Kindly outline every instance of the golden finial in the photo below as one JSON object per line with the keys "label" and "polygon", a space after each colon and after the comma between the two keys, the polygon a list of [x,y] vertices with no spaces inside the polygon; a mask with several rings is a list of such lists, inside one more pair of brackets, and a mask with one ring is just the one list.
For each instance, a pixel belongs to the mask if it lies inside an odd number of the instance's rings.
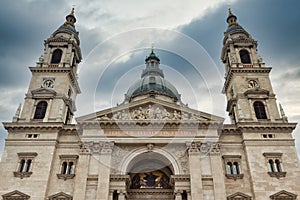
{"label": "golden finial", "polygon": [[154,43],[152,43],[151,48],[151,53],[154,53]]}
{"label": "golden finial", "polygon": [[232,15],[232,12],[230,6],[228,9],[228,16]]}
{"label": "golden finial", "polygon": [[75,16],[74,15],[74,13],[75,7],[76,5],[72,5],[71,15]]}

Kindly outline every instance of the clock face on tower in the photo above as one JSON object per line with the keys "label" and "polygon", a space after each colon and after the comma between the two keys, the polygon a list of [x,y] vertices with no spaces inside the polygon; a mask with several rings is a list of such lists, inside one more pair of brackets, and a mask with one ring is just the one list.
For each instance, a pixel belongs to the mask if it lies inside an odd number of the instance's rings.
{"label": "clock face on tower", "polygon": [[54,86],[54,80],[52,79],[45,79],[44,81],[43,79],[42,87],[45,88],[53,88]]}
{"label": "clock face on tower", "polygon": [[258,81],[253,80],[249,80],[248,83],[248,87],[251,88],[259,88],[259,86],[257,82]]}

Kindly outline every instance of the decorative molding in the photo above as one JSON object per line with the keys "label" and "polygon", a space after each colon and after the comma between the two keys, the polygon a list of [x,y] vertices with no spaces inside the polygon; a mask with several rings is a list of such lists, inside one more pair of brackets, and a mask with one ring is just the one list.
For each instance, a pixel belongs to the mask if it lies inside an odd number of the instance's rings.
{"label": "decorative molding", "polygon": [[200,142],[192,142],[190,143],[186,143],[186,144],[188,148],[188,153],[191,154],[200,152],[204,154],[210,153],[211,154],[219,155],[220,151],[220,145],[219,143],[209,142],[202,143]]}
{"label": "decorative molding", "polygon": [[238,193],[235,193],[227,197],[227,200],[251,200],[252,198],[252,197],[243,193],[239,192],[236,192]]}
{"label": "decorative molding", "polygon": [[204,120],[204,121],[209,120],[195,114],[177,110],[176,109],[172,110],[164,108],[159,107],[155,107],[150,104],[148,107],[143,106],[129,110],[130,109],[118,111],[109,114],[105,114],[96,118],[100,121],[115,120],[147,120],[176,120],[195,120],[193,121]]}
{"label": "decorative molding", "polygon": [[30,199],[30,196],[21,192],[17,190],[15,190],[6,194],[2,195],[3,200],[23,200]]}
{"label": "decorative molding", "polygon": [[188,174],[182,174],[180,175],[171,175],[170,180],[170,184],[173,185],[177,182],[190,182],[190,175]]}
{"label": "decorative molding", "polygon": [[276,157],[278,158],[281,157],[283,153],[279,152],[265,152],[264,151],[263,156],[270,158],[273,157],[271,158]]}
{"label": "decorative molding", "polygon": [[17,178],[23,179],[24,177],[27,178],[31,176],[32,174],[32,172],[13,172],[14,176],[15,177],[19,177]]}
{"label": "decorative molding", "polygon": [[232,179],[236,181],[238,179],[243,179],[244,175],[245,174],[225,174],[225,175],[228,179]]}
{"label": "decorative molding", "polygon": [[169,195],[173,196],[173,189],[129,189],[128,191],[127,189],[127,194],[132,195],[130,196],[135,195]]}
{"label": "decorative molding", "polygon": [[60,160],[61,159],[68,160],[74,160],[78,159],[79,156],[77,155],[59,155]]}
{"label": "decorative molding", "polygon": [[228,160],[229,159],[233,160],[231,159],[236,160],[234,159],[240,160],[241,159],[241,155],[222,155],[222,158]]}
{"label": "decorative molding", "polygon": [[288,192],[284,190],[281,191],[276,193],[270,196],[270,199],[275,200],[295,200],[297,199],[297,195],[290,192]]}
{"label": "decorative molding", "polygon": [[37,156],[39,154],[35,152],[20,152],[16,154],[20,157],[33,158]]}
{"label": "decorative molding", "polygon": [[73,197],[70,195],[63,192],[59,192],[59,193],[52,195],[48,197],[48,200],[73,200]]}
{"label": "decorative molding", "polygon": [[75,176],[75,174],[57,174],[57,176],[59,179],[63,179],[65,181],[68,179],[73,179]]}
{"label": "decorative molding", "polygon": [[81,144],[80,150],[82,154],[111,154],[113,150],[114,146],[114,143],[112,142],[101,142],[103,141],[97,142],[92,141],[90,142],[85,142]]}
{"label": "decorative molding", "polygon": [[269,176],[272,177],[276,177],[277,179],[281,178],[286,177],[286,173],[288,172],[268,172]]}

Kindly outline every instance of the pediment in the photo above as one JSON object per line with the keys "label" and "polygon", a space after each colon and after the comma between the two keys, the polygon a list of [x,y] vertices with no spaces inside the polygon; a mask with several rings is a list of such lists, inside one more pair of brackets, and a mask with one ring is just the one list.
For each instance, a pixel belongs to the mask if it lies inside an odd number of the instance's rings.
{"label": "pediment", "polygon": [[41,88],[31,91],[32,96],[37,98],[41,97],[43,98],[52,97],[56,96],[56,92],[54,90],[45,88]]}
{"label": "pediment", "polygon": [[182,122],[187,121],[195,121],[197,122],[202,121],[208,122],[213,121],[223,123],[224,119],[220,117],[203,112],[196,110],[190,108],[185,105],[180,105],[173,103],[171,103],[156,99],[152,99],[148,98],[150,99],[145,99],[126,104],[122,104],[112,108],[103,110],[98,112],[83,116],[76,119],[78,123],[86,121],[141,121],[147,120],[152,122],[161,121],[178,121]]}
{"label": "pediment", "polygon": [[258,95],[263,95],[268,97],[269,95],[269,91],[264,89],[258,88],[254,88],[256,89],[250,89],[245,92],[244,93],[245,96]]}
{"label": "pediment", "polygon": [[17,199],[22,200],[29,199],[30,197],[30,196],[23,193],[17,190],[15,190],[11,192],[3,195],[2,194],[3,200],[13,200]]}
{"label": "pediment", "polygon": [[275,200],[279,199],[277,200],[281,199],[279,200],[283,199],[282,200],[284,199],[289,200],[293,200],[297,198],[297,195],[286,191],[284,190],[281,191],[270,196],[270,198]]}
{"label": "pediment", "polygon": [[47,198],[50,200],[72,200],[73,198],[72,196],[67,194],[63,192],[59,192],[59,193],[52,195]]}
{"label": "pediment", "polygon": [[238,193],[235,193],[227,197],[227,200],[250,200],[252,199],[251,196],[245,194],[240,192],[236,192]]}

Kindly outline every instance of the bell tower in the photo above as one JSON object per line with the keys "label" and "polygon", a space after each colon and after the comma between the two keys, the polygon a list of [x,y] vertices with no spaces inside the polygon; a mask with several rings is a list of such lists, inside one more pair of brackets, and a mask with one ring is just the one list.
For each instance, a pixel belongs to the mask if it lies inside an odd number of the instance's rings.
{"label": "bell tower", "polygon": [[225,81],[223,89],[223,93],[225,93],[227,98],[227,109],[232,123],[245,122],[256,122],[260,121],[277,122],[287,122],[286,117],[284,116],[280,116],[274,92],[273,91],[269,76],[271,69],[270,67],[266,67],[265,64],[257,51],[258,44],[244,28],[241,27],[237,21],[237,17],[229,10],[227,19],[228,27],[224,35],[223,46],[221,55],[221,59],[225,66]]}
{"label": "bell tower", "polygon": [[75,103],[76,97],[80,92],[80,90],[77,79],[77,68],[82,58],[78,33],[75,28],[76,19],[73,8],[70,14],[66,16],[66,20],[49,38],[44,41],[44,52],[39,59],[35,67],[30,67],[30,71],[32,72],[32,77],[28,91],[25,96],[25,100],[22,112],[14,117],[13,121],[18,122],[32,122],[36,121],[49,122],[62,122],[66,124],[71,123],[73,115],[76,110]]}

